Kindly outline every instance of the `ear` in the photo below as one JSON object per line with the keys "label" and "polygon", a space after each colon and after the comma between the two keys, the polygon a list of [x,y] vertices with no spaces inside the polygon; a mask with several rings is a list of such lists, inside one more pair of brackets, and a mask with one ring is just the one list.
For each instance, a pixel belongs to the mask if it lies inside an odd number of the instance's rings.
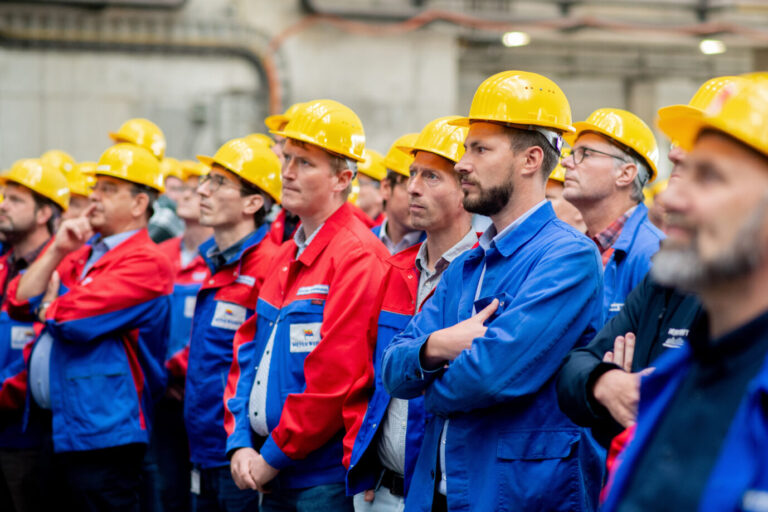
{"label": "ear", "polygon": [[146,211],[149,207],[149,196],[145,193],[139,193],[132,197],[130,212],[133,218],[137,218],[145,216]]}
{"label": "ear", "polygon": [[391,197],[392,190],[391,185],[389,180],[385,178],[385,179],[381,180],[380,185],[380,192],[381,196],[384,201],[388,201]]}
{"label": "ear", "polygon": [[521,155],[522,160],[521,173],[524,176],[538,176],[544,157],[544,152],[542,148],[538,146],[531,146],[524,151]]}
{"label": "ear", "polygon": [[39,225],[45,225],[50,219],[53,215],[53,209],[49,205],[45,205],[37,209],[35,216],[36,224]]}
{"label": "ear", "polygon": [[617,173],[615,183],[618,188],[624,188],[631,185],[637,175],[638,171],[637,166],[635,163],[628,162],[623,164],[617,168]]}
{"label": "ear", "polygon": [[264,204],[264,199],[261,194],[252,194],[243,198],[244,202],[242,212],[245,217],[252,217]]}
{"label": "ear", "polygon": [[333,188],[334,192],[342,193],[350,184],[353,177],[353,170],[346,168],[335,174],[336,182]]}

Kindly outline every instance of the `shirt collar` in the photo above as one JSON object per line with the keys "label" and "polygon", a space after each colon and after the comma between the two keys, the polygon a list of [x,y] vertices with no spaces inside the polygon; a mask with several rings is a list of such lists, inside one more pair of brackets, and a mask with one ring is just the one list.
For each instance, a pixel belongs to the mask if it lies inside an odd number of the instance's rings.
{"label": "shirt collar", "polygon": [[493,245],[498,244],[500,240],[505,237],[524,222],[527,219],[540,208],[547,203],[547,200],[545,199],[535,205],[505,228],[501,232],[497,232],[495,225],[491,224],[482,235],[479,239],[479,245],[486,251]]}
{"label": "shirt collar", "polygon": [[[471,227],[469,232],[456,244],[444,253],[435,265],[435,270],[442,272],[456,258],[466,251],[472,248],[477,244],[478,240],[476,232]],[[422,273],[428,272],[427,263],[428,261],[427,246],[426,242],[421,244],[415,260],[415,267]]]}
{"label": "shirt collar", "polygon": [[138,229],[135,229],[100,238],[95,244],[95,246],[103,250],[108,251],[113,249],[131,237],[139,231]]}
{"label": "shirt collar", "polygon": [[15,251],[10,251],[8,255],[8,264],[11,266],[17,266],[22,269],[24,269],[30,265],[38,256],[42,250],[50,240],[50,236],[45,242],[35,249],[23,255],[16,255]]}
{"label": "shirt collar", "polygon": [[620,236],[627,221],[637,208],[637,205],[628,210],[608,226],[602,231],[591,238],[597,245],[601,253],[603,253],[612,248]]}
{"label": "shirt collar", "polygon": [[309,245],[323,227],[325,223],[322,223],[316,230],[307,237],[305,233],[304,226],[300,226],[296,231],[293,238],[297,246],[296,259],[300,258],[299,257]]}
{"label": "shirt collar", "polygon": [[418,243],[423,233],[422,231],[411,231],[406,233],[398,243],[394,243],[389,236],[387,231],[388,223],[386,218],[381,225],[379,234],[379,238],[392,255],[408,247],[410,247]]}
{"label": "shirt collar", "polygon": [[254,234],[256,230],[254,230],[223,251],[215,244],[207,250],[206,256],[213,265],[215,269],[218,269],[229,261],[240,252],[245,242]]}

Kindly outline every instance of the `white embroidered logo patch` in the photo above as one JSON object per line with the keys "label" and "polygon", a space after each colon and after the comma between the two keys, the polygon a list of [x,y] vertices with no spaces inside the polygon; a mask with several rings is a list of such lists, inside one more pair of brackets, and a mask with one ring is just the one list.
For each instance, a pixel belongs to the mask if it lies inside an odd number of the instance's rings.
{"label": "white embroidered logo patch", "polygon": [[609,307],[609,311],[612,312],[620,312],[624,306],[624,303],[611,303]]}
{"label": "white embroidered logo patch", "polygon": [[323,294],[327,295],[329,292],[329,285],[319,284],[311,286],[300,287],[296,295],[299,296],[315,294]]}
{"label": "white embroidered logo patch", "polygon": [[185,318],[192,318],[194,314],[196,303],[196,296],[186,296],[184,303],[184,310],[183,314]]}
{"label": "white embroidered logo patch", "polygon": [[34,329],[30,326],[11,326],[11,349],[23,349],[26,344],[34,338]]}
{"label": "white embroidered logo patch", "polygon": [[192,280],[196,282],[202,282],[205,278],[207,274],[205,271],[196,271],[198,272],[193,272],[192,276]]}
{"label": "white embroidered logo patch", "polygon": [[746,491],[742,497],[742,506],[744,511],[759,512],[764,512],[768,511],[768,491],[753,489]]}
{"label": "white embroidered logo patch", "polygon": [[320,334],[322,323],[318,322],[316,323],[310,323],[294,324],[290,325],[290,353],[309,353],[316,347],[321,340]]}
{"label": "white embroidered logo patch", "polygon": [[246,308],[238,305],[226,302],[217,302],[213,318],[211,322],[211,326],[236,331],[245,320],[246,312]]}
{"label": "white embroidered logo patch", "polygon": [[245,275],[240,275],[236,278],[235,282],[238,283],[253,287],[255,284],[255,279],[253,276]]}
{"label": "white embroidered logo patch", "polygon": [[681,348],[687,340],[689,333],[689,329],[682,329],[670,328],[668,331],[668,338],[664,341],[663,346],[667,348]]}

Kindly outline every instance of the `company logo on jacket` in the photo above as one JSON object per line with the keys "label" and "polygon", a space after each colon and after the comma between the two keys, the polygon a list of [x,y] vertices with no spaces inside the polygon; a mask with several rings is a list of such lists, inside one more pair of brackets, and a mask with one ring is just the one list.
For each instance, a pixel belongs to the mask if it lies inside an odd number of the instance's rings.
{"label": "company logo on jacket", "polygon": [[677,328],[670,328],[668,331],[668,338],[664,341],[663,346],[667,348],[680,348],[688,341],[689,329]]}

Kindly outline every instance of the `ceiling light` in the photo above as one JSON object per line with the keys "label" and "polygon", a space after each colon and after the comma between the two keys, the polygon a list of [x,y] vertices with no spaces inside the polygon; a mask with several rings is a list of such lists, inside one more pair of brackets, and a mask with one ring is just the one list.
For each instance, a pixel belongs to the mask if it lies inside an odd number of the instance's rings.
{"label": "ceiling light", "polygon": [[502,43],[507,47],[518,47],[528,45],[530,42],[530,37],[527,33],[523,32],[505,32],[502,38]]}
{"label": "ceiling light", "polygon": [[714,39],[705,39],[700,42],[699,47],[702,54],[709,55],[723,54],[726,50],[726,45],[722,41]]}

